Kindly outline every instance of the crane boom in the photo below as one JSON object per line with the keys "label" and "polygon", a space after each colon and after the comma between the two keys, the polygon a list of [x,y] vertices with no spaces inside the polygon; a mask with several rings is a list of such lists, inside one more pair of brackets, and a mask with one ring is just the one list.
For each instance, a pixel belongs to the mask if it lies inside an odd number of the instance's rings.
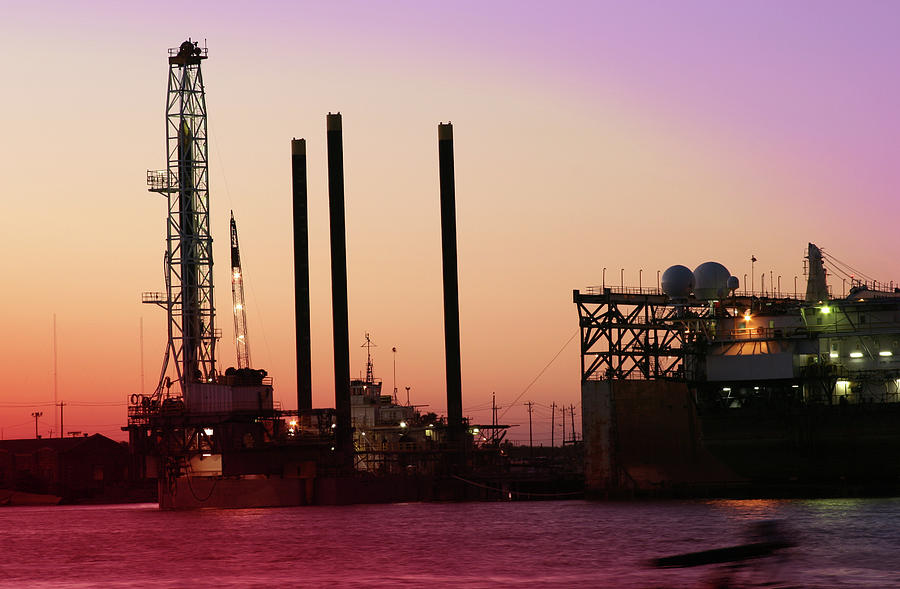
{"label": "crane boom", "polygon": [[232,210],[230,223],[231,245],[232,285],[236,350],[237,356],[237,365],[238,369],[250,368],[250,352],[247,329],[246,311],[244,301],[243,276],[241,266],[236,224]]}

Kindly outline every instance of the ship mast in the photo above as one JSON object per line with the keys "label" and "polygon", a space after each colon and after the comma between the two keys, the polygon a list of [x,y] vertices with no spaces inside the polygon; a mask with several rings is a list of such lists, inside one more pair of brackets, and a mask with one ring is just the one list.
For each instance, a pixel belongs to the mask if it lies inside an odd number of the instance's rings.
{"label": "ship mast", "polygon": [[371,340],[368,331],[365,334],[366,342],[360,347],[365,347],[367,350],[366,376],[365,383],[374,383],[374,370],[371,352],[371,347],[376,346]]}

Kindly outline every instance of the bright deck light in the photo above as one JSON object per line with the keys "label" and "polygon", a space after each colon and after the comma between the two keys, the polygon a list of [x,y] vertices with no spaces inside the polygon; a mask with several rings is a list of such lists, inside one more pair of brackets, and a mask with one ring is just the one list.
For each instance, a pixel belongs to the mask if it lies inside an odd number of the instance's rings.
{"label": "bright deck light", "polygon": [[850,353],[850,357],[853,358],[861,358],[863,357],[863,353],[860,351],[855,351]]}
{"label": "bright deck light", "polygon": [[879,351],[879,356],[884,357],[888,357],[892,356],[892,352],[889,350]]}

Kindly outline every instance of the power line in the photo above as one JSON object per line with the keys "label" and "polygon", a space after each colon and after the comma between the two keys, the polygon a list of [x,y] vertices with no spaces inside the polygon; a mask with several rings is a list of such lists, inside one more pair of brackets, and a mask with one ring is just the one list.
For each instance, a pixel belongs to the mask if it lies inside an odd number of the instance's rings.
{"label": "power line", "polygon": [[577,329],[568,339],[553,357],[515,399],[500,416],[501,421],[505,415],[537,381],[544,373],[562,353],[569,344],[579,333],[581,329]]}

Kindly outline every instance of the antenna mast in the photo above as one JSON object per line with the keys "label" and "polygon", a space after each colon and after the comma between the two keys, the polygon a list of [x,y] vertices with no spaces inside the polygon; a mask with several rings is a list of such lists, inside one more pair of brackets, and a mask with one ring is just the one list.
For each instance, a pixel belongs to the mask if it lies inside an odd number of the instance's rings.
{"label": "antenna mast", "polygon": [[393,398],[395,405],[397,402],[397,392],[398,392],[396,384],[396,358],[397,348],[392,346],[393,360]]}
{"label": "antenna mast", "polygon": [[235,338],[237,357],[237,365],[238,369],[250,368],[250,351],[247,333],[247,320],[244,299],[243,276],[241,265],[236,224],[232,210],[230,223],[231,239],[232,292],[233,298]]}
{"label": "antenna mast", "polygon": [[373,363],[371,353],[371,347],[376,346],[371,340],[368,331],[365,334],[366,342],[360,347],[365,347],[367,350],[366,377],[366,383],[374,383],[374,374]]}
{"label": "antenna mast", "polygon": [[[57,332],[56,315],[54,312],[53,317],[53,336],[52,340],[53,348],[53,385],[54,405],[58,405],[58,381],[57,360],[58,356],[57,345]],[[58,432],[60,431],[59,426],[58,415],[55,415],[55,425]]]}

